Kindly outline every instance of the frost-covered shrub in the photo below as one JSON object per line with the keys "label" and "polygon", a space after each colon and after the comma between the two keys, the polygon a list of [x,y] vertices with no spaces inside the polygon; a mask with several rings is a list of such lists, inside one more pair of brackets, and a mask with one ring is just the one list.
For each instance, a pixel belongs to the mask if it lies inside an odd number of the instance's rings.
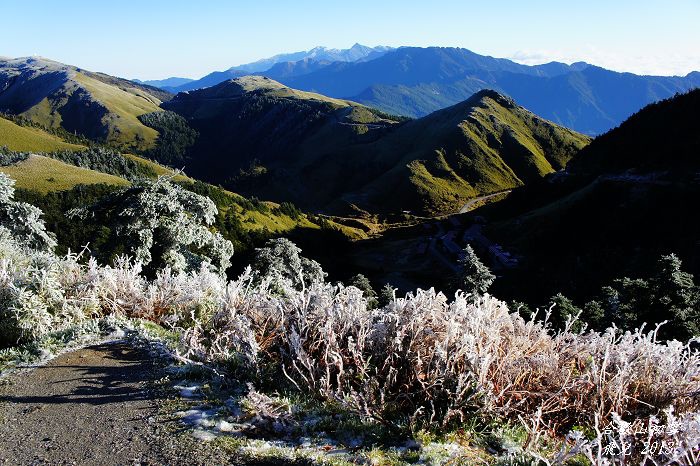
{"label": "frost-covered shrub", "polygon": [[684,412],[699,408],[700,355],[679,341],[657,342],[656,331],[618,333],[611,329],[604,333],[573,333],[569,324],[563,331],[554,332],[543,322],[525,320],[502,303],[488,296],[477,300],[459,293],[451,303],[442,293],[420,290],[375,312],[368,311],[359,289],[317,284],[305,290],[281,299],[283,344],[280,349],[289,375],[302,390],[309,388],[321,396],[384,421],[407,420],[443,424],[464,419],[474,413],[516,419],[527,419],[540,410],[543,426],[564,432],[575,424],[593,425],[595,418],[609,419],[614,411],[626,417],[645,417],[673,403]]}
{"label": "frost-covered shrub", "polygon": [[486,293],[496,278],[486,265],[483,264],[476,254],[471,245],[467,245],[458,260],[460,268],[457,284],[459,288],[473,296],[480,296]]}
{"label": "frost-covered shrub", "polygon": [[126,240],[131,255],[137,262],[153,271],[168,267],[175,271],[189,271],[199,269],[202,264],[208,264],[222,274],[229,266],[233,248],[232,243],[210,229],[218,210],[209,198],[190,192],[163,177],[155,181],[143,180],[127,188],[107,196],[91,207],[75,210],[70,214],[85,217],[91,216],[103,224],[113,226],[117,234]]}
{"label": "frost-covered shrub", "polygon": [[10,346],[38,339],[51,331],[59,330],[65,316],[73,316],[74,310],[70,302],[66,300],[64,275],[67,269],[62,266],[61,262],[51,254],[27,249],[5,234],[0,233],[0,346]]}
{"label": "frost-covered shrub", "polygon": [[315,282],[322,282],[326,275],[318,262],[302,256],[300,248],[286,238],[276,238],[268,241],[264,248],[257,248],[253,267],[260,277],[271,279],[273,285],[280,288],[285,286],[282,282],[291,283],[295,288],[300,289],[309,286]]}
{"label": "frost-covered shrub", "polygon": [[[452,299],[434,290],[418,290],[401,298],[387,292],[388,305],[372,310],[360,288],[324,283],[322,271],[301,260],[298,250],[282,241],[270,243],[258,262],[267,266],[259,271],[246,270],[238,279],[230,282],[205,262],[188,272],[165,266],[150,279],[144,277],[140,262],[123,257],[110,266],[100,266],[93,260],[83,264],[75,254],[60,258],[48,252],[29,248],[5,230],[0,230],[0,345],[9,346],[31,341],[89,318],[113,315],[149,319],[180,333],[180,357],[206,365],[239,381],[254,378],[258,389],[269,387],[293,389],[393,426],[447,428],[474,416],[512,420],[531,427],[532,432],[567,432],[576,425],[589,430],[605,424],[637,421],[667,423],[673,415],[684,426],[676,433],[687,454],[696,454],[697,413],[700,409],[700,353],[689,343],[657,340],[658,329],[622,333],[613,327],[602,332],[576,332],[570,319],[560,331],[533,317],[527,320],[490,295],[476,297],[459,293]],[[593,440],[570,437],[582,454],[598,454]],[[288,263],[275,256],[278,246],[297,259]],[[672,404],[676,410],[661,416]]]}
{"label": "frost-covered shrub", "polygon": [[697,466],[700,462],[700,412],[675,413],[672,405],[661,412],[644,419],[637,419],[627,422],[615,412],[611,417],[611,421],[603,426],[598,421],[594,426],[592,435],[586,436],[579,430],[570,432],[560,450],[548,459],[533,451],[529,453],[550,466],[563,466],[569,464],[569,459],[583,456],[594,466]]}
{"label": "frost-covered shrub", "polygon": [[26,203],[14,201],[14,187],[15,181],[3,173],[0,173],[0,232],[4,231],[17,242],[23,246],[45,251],[51,251],[56,245],[55,237],[47,231],[41,217],[42,213],[40,209]]}
{"label": "frost-covered shrub", "polygon": [[186,351],[185,356],[192,356],[198,360],[222,364],[230,370],[242,369],[255,370],[255,365],[259,348],[249,320],[246,313],[249,301],[246,299],[245,278],[239,281],[230,283],[223,294],[219,295],[218,307],[211,313],[207,313],[200,318],[194,319],[190,327],[183,329],[182,338],[183,345]]}

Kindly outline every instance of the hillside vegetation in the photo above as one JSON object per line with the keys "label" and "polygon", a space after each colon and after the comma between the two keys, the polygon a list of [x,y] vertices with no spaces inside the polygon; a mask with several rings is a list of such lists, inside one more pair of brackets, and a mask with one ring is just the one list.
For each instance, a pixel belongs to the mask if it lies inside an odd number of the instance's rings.
{"label": "hillside vegetation", "polygon": [[[552,330],[547,317],[526,319],[489,295],[457,293],[452,299],[431,289],[396,296],[392,289],[384,304],[372,303],[359,287],[327,283],[320,265],[300,255],[300,250],[287,240],[272,240],[256,252],[253,266],[229,282],[215,264],[182,259],[205,259],[206,250],[196,246],[198,234],[220,242],[222,238],[205,227],[213,223],[214,202],[202,196],[192,195],[164,180],[143,184],[109,198],[117,209],[104,213],[119,220],[127,235],[145,238],[130,247],[150,263],[158,258],[166,263],[157,273],[146,274],[141,262],[122,257],[109,266],[80,262],[77,255],[57,256],[36,209],[15,200],[11,180],[0,175],[0,365],[9,367],[89,334],[117,325],[143,329],[141,345],[161,337],[159,347],[184,364],[177,377],[194,372],[210,387],[231,387],[226,403],[216,406],[216,417],[200,429],[215,428],[223,418],[242,426],[238,438],[259,438],[304,449],[319,438],[336,443],[353,456],[377,448],[394,455],[410,440],[412,455],[400,454],[401,462],[436,462],[472,460],[487,464],[612,465],[623,454],[632,462],[696,466],[700,426],[698,398],[700,355],[691,342],[658,341],[658,330],[637,329],[620,335],[613,326],[601,332],[587,331],[570,318],[561,330]],[[436,439],[443,439],[451,451],[440,461],[429,456]],[[20,224],[8,221],[8,213],[29,212]],[[171,235],[181,223],[189,226],[183,236]],[[650,447],[663,443],[672,449]]]}
{"label": "hillside vegetation", "polygon": [[104,184],[118,186],[127,186],[128,181],[120,177],[85,168],[78,167],[54,159],[39,155],[29,155],[28,159],[9,166],[0,166],[0,171],[8,175],[17,181],[17,188],[26,189],[44,194],[55,191],[60,191],[70,189],[78,185],[95,184]]}
{"label": "hillside vegetation", "polygon": [[[520,271],[509,280],[504,281],[499,289],[513,288],[516,281],[533,294],[564,292],[579,301],[599,295],[601,286],[621,277],[640,278],[654,274],[656,257],[675,252],[694,275],[700,272],[700,252],[697,241],[700,236],[696,207],[700,201],[700,141],[695,126],[700,105],[700,91],[696,90],[646,107],[615,129],[597,138],[569,163],[567,172],[542,183],[533,184],[514,193],[490,212],[497,221],[490,229],[496,239],[524,257]],[[659,310],[655,319],[665,319],[666,311]]]}
{"label": "hillside vegetation", "polygon": [[181,115],[200,135],[187,153],[187,165],[194,176],[231,187],[235,191],[281,201],[290,200],[306,209],[325,210],[344,214],[361,212],[388,213],[408,210],[423,214],[435,214],[458,210],[462,203],[479,195],[508,189],[562,168],[574,153],[588,142],[588,138],[539,118],[497,93],[484,91],[463,103],[418,120],[406,122],[355,103],[291,89],[267,78],[247,77],[221,83],[214,87],[179,95],[164,107]]}
{"label": "hillside vegetation", "polygon": [[59,137],[45,132],[38,128],[26,127],[21,126],[7,119],[0,117],[0,144],[13,151],[28,152],[49,152],[61,150],[79,150],[82,146],[75,144],[67,143]]}
{"label": "hillside vegetation", "polygon": [[647,174],[656,172],[673,171],[674,176],[694,178],[700,165],[700,134],[697,130],[695,121],[700,107],[700,88],[649,105],[626,120],[617,128],[597,138],[576,157],[570,168],[573,174],[600,174],[619,173],[628,170],[635,174]]}
{"label": "hillside vegetation", "polygon": [[119,147],[139,150],[152,147],[157,136],[157,132],[141,123],[137,118],[142,114],[157,111],[162,100],[170,98],[169,94],[158,89],[98,73],[94,73],[46,59],[45,58],[0,59],[0,111],[22,116],[47,127],[58,128]]}
{"label": "hillside vegetation", "polygon": [[469,199],[485,194],[502,191],[534,181],[549,173],[563,168],[574,154],[589,141],[587,137],[544,120],[518,106],[511,100],[493,91],[481,91],[462,103],[405,124],[383,138],[343,158],[344,170],[350,173],[367,173],[367,167],[382,167],[383,171],[359,189],[355,188],[343,197],[347,202],[372,210],[378,209],[411,210],[429,214],[454,212]]}
{"label": "hillside vegetation", "polygon": [[[59,129],[53,134],[36,123],[22,127],[11,121],[2,119],[0,129],[8,128],[0,133],[0,171],[15,179],[19,197],[41,207],[45,213],[49,230],[57,234],[59,251],[78,250],[89,243],[95,256],[107,261],[121,252],[119,241],[111,237],[111,230],[103,225],[68,217],[66,212],[93,202],[117,190],[140,180],[164,176],[192,191],[202,193],[214,199],[217,205],[216,226],[232,241],[242,257],[271,236],[304,232],[320,237],[338,234],[345,238],[360,239],[366,237],[363,231],[304,214],[290,203],[279,204],[252,199],[203,183],[155,162],[133,154],[123,154],[117,150],[88,141],[89,147],[68,143],[61,137],[70,137]],[[165,146],[173,148],[179,140],[169,126],[161,133],[173,143]],[[168,116],[168,112],[159,111],[158,115]]]}

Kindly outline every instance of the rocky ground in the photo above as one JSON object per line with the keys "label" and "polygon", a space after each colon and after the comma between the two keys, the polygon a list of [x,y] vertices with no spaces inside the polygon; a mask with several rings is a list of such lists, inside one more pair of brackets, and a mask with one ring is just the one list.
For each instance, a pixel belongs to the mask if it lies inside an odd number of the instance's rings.
{"label": "rocky ground", "polygon": [[136,465],[166,464],[171,465],[226,464],[250,464],[250,460],[237,457],[236,453],[215,442],[202,442],[192,437],[177,419],[167,416],[162,406],[173,402],[172,393],[157,383],[163,373],[163,366],[146,352],[121,341],[89,347],[61,355],[44,366],[18,372],[0,380],[0,464],[23,465]]}

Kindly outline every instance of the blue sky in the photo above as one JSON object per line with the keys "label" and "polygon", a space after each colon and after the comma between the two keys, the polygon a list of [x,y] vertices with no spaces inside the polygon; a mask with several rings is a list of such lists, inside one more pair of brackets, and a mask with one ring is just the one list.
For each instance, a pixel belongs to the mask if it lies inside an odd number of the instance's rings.
{"label": "blue sky", "polygon": [[171,76],[199,77],[213,70],[219,70],[283,52],[307,50],[317,45],[346,48],[357,42],[367,45],[455,46],[468,48],[478,53],[507,58],[530,64],[556,60],[570,62],[581,60],[617,70],[648,74],[683,74],[700,69],[700,5],[699,0],[639,1],[618,0],[574,2],[541,0],[521,1],[411,0],[293,1],[252,0],[246,1],[121,0],[117,2],[73,0],[1,0],[0,56],[17,56],[39,55],[92,70],[130,78],[153,79]]}

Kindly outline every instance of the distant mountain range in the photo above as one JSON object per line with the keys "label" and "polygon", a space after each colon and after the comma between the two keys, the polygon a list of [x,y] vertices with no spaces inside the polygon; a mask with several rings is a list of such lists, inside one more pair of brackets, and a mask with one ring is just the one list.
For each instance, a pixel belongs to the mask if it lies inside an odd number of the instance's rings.
{"label": "distant mountain range", "polygon": [[[259,60],[251,63],[235,66],[223,71],[216,71],[196,80],[181,78],[170,78],[160,81],[148,81],[147,83],[174,93],[207,87],[217,84],[226,80],[253,74],[260,74],[272,69],[277,65],[281,65],[279,73],[283,73],[285,68],[292,67],[296,69],[296,73],[309,72],[331,63],[340,62],[359,62],[377,58],[394,49],[385,46],[369,47],[357,43],[348,49],[338,49],[319,46],[307,51],[279,54],[272,57]],[[184,82],[177,82],[184,79]]]}
{"label": "distant mountain range", "polygon": [[370,47],[357,43],[348,49],[341,49],[329,48],[322,46],[316,47],[308,51],[280,54],[250,63],[233,67],[230,69],[241,71],[248,73],[256,73],[269,70],[272,66],[278,63],[295,62],[304,60],[308,60],[332,62],[354,62],[374,59],[394,49],[393,48],[384,46]]}
{"label": "distant mountain range", "polygon": [[138,79],[134,79],[131,81],[141,84],[157,87],[163,89],[173,88],[184,85],[195,80],[190,78],[174,77],[158,80],[150,80],[142,81]]}
{"label": "distant mountain range", "polygon": [[200,135],[186,162],[188,173],[211,182],[220,183],[239,192],[275,200],[291,200],[303,208],[338,213],[388,213],[408,210],[423,214],[452,212],[473,197],[515,187],[564,167],[570,158],[589,141],[587,137],[541,119],[494,91],[481,91],[464,102],[417,120],[401,122],[357,103],[291,89],[268,78],[250,76],[222,83],[213,87],[180,94],[162,106],[183,116]]}
{"label": "distant mountain range", "polygon": [[[245,76],[175,96],[157,88],[39,58],[0,59],[0,111],[18,115],[49,128],[56,128],[157,158],[154,147],[178,148],[177,166],[186,166],[189,174],[250,195],[281,201],[291,200],[304,209],[356,215],[407,211],[429,215],[453,212],[469,199],[530,183],[566,166],[571,158],[590,141],[588,137],[529,112],[540,107],[543,114],[562,104],[579,110],[565,114],[579,123],[622,107],[634,112],[629,102],[668,93],[700,77],[698,72],[683,78],[658,78],[615,73],[582,63],[527,66],[502,59],[484,57],[462,49],[421,49],[401,48],[364,62],[335,62],[305,74],[294,73],[294,68],[311,68],[320,62],[309,60],[272,66],[289,74],[287,81],[312,82],[335,94],[345,87],[354,92],[371,81],[363,76],[382,74],[394,80],[404,79],[406,89],[424,89],[423,82],[438,73],[447,89],[456,79],[478,68],[483,83],[490,80],[527,95],[522,89],[535,90],[542,95],[525,108],[502,92],[478,88],[474,76],[461,80],[467,87],[451,89],[455,99],[462,90],[468,97],[458,103],[410,122],[360,103],[295,89],[267,77]],[[146,115],[166,110],[181,116],[150,118]],[[615,118],[626,118],[620,108]],[[178,133],[190,126],[188,136]]]}
{"label": "distant mountain range", "polygon": [[531,66],[519,64],[509,60],[480,55],[466,49],[434,47],[369,48],[357,45],[351,49],[340,51],[318,48],[311,51],[283,55],[208,75],[201,79],[165,89],[174,93],[215,85],[220,82],[250,74],[264,75],[293,88],[355,101],[391,114],[413,117],[419,117],[462,101],[481,89],[492,89],[509,96],[535,113],[556,123],[590,135],[600,134],[618,125],[631,114],[650,103],[700,86],[700,73],[694,72],[682,77],[643,76],[615,72],[581,62],[569,65],[556,62]]}

